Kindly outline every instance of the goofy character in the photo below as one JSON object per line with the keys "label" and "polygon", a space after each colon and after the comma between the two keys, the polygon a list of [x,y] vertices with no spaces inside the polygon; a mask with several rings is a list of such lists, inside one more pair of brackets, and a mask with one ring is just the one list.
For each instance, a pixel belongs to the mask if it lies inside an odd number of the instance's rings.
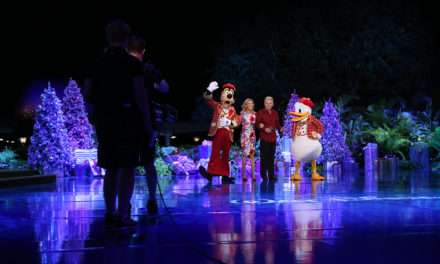
{"label": "goofy character", "polygon": [[213,137],[212,150],[207,170],[201,166],[199,168],[200,174],[211,182],[213,176],[222,176],[222,183],[233,183],[234,179],[230,177],[229,158],[229,154],[232,142],[233,142],[233,134],[234,128],[238,126],[240,122],[240,117],[233,106],[234,102],[234,95],[236,88],[232,83],[227,83],[222,86],[222,90],[220,102],[214,101],[212,93],[219,88],[218,83],[214,81],[210,83],[204,95],[204,97],[209,107],[214,110],[208,136]]}

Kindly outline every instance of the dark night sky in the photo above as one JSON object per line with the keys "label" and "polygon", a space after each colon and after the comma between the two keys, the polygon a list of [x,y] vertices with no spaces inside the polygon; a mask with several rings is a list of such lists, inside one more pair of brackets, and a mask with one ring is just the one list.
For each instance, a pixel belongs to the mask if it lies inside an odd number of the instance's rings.
{"label": "dark night sky", "polygon": [[[183,103],[191,107],[181,107],[182,118],[188,117],[192,107],[194,95],[199,94],[206,82],[203,78],[205,67],[212,61],[208,51],[212,45],[222,45],[217,33],[222,30],[223,23],[234,23],[238,16],[251,14],[252,10],[248,10],[247,4],[238,5],[232,1],[223,1],[215,8],[211,2],[203,4],[190,3],[178,4],[162,1],[157,1],[142,5],[121,1],[117,4],[83,4],[76,2],[69,5],[59,3],[46,5],[27,4],[26,9],[16,7],[12,20],[8,21],[12,41],[3,52],[11,61],[8,65],[8,70],[15,78],[11,78],[8,90],[11,94],[8,98],[2,97],[1,114],[10,116],[26,89],[33,80],[46,80],[67,79],[71,76],[80,79],[87,65],[92,62],[100,50],[105,46],[104,35],[105,24],[113,18],[121,18],[127,20],[134,30],[145,36],[153,59],[170,82],[172,89],[171,103],[175,105]],[[254,4],[252,9],[260,8]]]}
{"label": "dark night sky", "polygon": [[[25,90],[33,80],[46,80],[67,79],[71,76],[80,80],[86,66],[93,61],[100,49],[104,47],[104,25],[112,18],[123,18],[131,24],[134,30],[145,36],[154,62],[159,66],[171,84],[172,90],[170,101],[173,105],[188,104],[179,107],[181,118],[188,119],[192,110],[194,97],[200,94],[207,82],[205,70],[212,62],[211,48],[223,44],[220,33],[227,23],[239,23],[241,18],[252,16],[255,12],[263,10],[269,11],[277,5],[272,1],[273,7],[268,7],[268,2],[259,5],[254,1],[244,1],[239,4],[235,1],[226,0],[213,2],[208,0],[201,4],[188,1],[178,4],[168,1],[143,2],[143,5],[121,1],[117,4],[95,4],[74,2],[67,4],[58,2],[47,5],[26,3],[26,8],[12,8],[12,19],[7,20],[8,28],[4,33],[12,41],[6,41],[7,48],[3,49],[2,59],[7,57],[7,86],[2,88],[10,96],[1,96],[1,116],[13,117],[17,105]],[[435,25],[438,19],[436,9],[426,1],[419,5],[427,25],[437,37],[438,29]],[[316,8],[320,8],[319,1],[316,1]]]}

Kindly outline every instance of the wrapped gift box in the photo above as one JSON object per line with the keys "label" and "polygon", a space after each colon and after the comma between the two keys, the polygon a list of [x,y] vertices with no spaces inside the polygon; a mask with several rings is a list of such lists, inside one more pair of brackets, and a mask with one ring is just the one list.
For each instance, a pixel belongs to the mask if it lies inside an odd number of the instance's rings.
{"label": "wrapped gift box", "polygon": [[209,158],[211,154],[212,146],[212,142],[210,141],[204,140],[201,145],[198,146],[199,158],[202,159],[209,159]]}

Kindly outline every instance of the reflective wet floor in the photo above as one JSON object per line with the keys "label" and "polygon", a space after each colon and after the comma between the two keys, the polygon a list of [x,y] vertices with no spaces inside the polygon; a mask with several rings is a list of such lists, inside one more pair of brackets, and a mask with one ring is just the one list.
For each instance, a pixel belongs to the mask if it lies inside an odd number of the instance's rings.
{"label": "reflective wet floor", "polygon": [[393,176],[353,173],[335,176],[328,175],[326,182],[314,183],[307,179],[299,183],[293,183],[281,176],[277,182],[262,181],[242,183],[240,179],[233,185],[223,185],[215,179],[211,186],[199,176],[165,177],[160,180],[164,203],[160,202],[160,217],[148,217],[145,211],[147,193],[145,179],[138,176],[133,201],[133,217],[140,222],[134,230],[108,230],[103,225],[104,205],[102,194],[103,179],[97,178],[60,178],[56,184],[0,190],[0,263],[216,263],[325,263],[440,263],[440,177],[421,172],[400,172]]}

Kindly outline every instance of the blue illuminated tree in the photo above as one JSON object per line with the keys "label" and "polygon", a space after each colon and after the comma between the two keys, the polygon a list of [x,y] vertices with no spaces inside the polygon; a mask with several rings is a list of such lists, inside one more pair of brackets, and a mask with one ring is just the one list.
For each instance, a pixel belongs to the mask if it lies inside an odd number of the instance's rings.
{"label": "blue illuminated tree", "polygon": [[282,146],[282,142],[280,133],[277,132],[276,135],[276,146],[275,157],[275,161],[281,161],[283,160],[282,151],[283,151]]}
{"label": "blue illuminated tree", "polygon": [[285,111],[283,127],[283,137],[291,137],[292,121],[291,123],[292,116],[289,115],[289,112],[293,112],[295,103],[299,100],[299,96],[297,95],[295,91],[291,94],[291,96]]}
{"label": "blue illuminated tree", "polygon": [[60,99],[57,96],[55,90],[51,87],[49,82],[48,86],[43,92],[41,96],[41,102],[36,111],[35,122],[28,152],[28,162],[31,167],[39,170],[44,173],[50,173],[63,174],[73,166],[73,162],[72,149],[69,142],[67,131],[65,127],[64,118]]}
{"label": "blue illuminated tree", "polygon": [[84,100],[80,89],[77,84],[74,80],[70,79],[68,84],[64,91],[63,104],[62,108],[64,113],[65,125],[70,143],[73,150],[78,149],[88,149],[93,147],[92,128],[91,124],[89,122],[87,114],[85,107]]}
{"label": "blue illuminated tree", "polygon": [[325,128],[324,132],[321,139],[321,142],[323,146],[323,150],[322,154],[320,158],[321,161],[336,161],[341,162],[345,160],[352,160],[352,154],[345,141],[345,137],[342,125],[340,119],[340,115],[333,103],[329,100],[324,104],[323,113],[320,119],[323,124]]}
{"label": "blue illuminated tree", "polygon": [[290,153],[291,149],[290,145],[291,140],[292,120],[291,122],[292,116],[289,115],[289,112],[293,112],[295,103],[299,100],[299,96],[297,95],[295,91],[291,94],[291,96],[287,105],[284,116],[283,129],[282,134],[278,135],[277,133],[276,157],[276,159],[280,161],[284,159],[282,154],[286,152]]}

